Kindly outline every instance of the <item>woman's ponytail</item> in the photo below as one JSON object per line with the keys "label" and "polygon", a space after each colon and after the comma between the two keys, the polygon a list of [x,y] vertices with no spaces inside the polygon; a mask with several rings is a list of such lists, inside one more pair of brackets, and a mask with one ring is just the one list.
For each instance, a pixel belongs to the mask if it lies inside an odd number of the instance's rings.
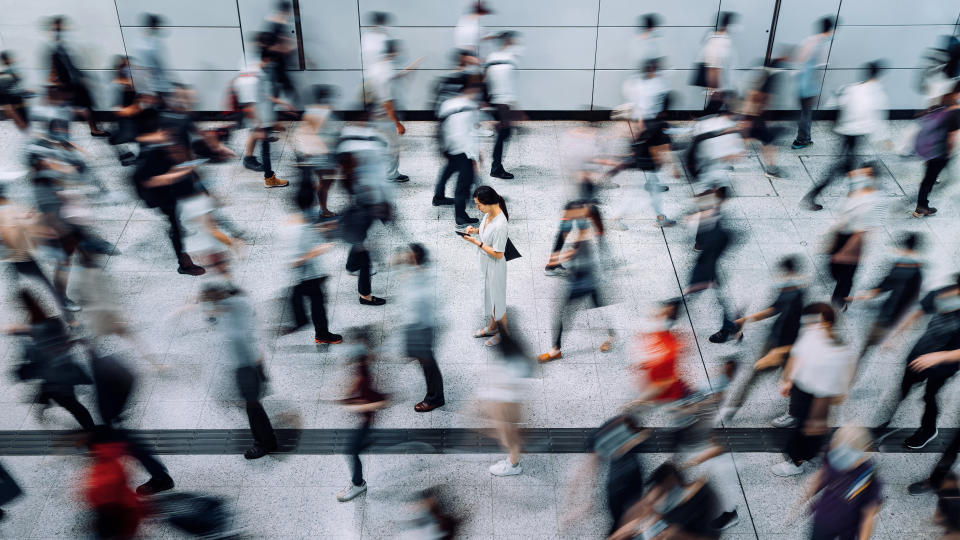
{"label": "woman's ponytail", "polygon": [[498,205],[507,220],[509,220],[509,215],[507,209],[506,203],[504,199],[501,195],[498,194]]}

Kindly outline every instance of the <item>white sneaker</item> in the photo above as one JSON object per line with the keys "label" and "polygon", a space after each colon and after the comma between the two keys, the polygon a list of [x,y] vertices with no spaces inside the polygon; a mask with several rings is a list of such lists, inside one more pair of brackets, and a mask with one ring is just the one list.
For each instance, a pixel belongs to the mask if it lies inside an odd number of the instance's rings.
{"label": "white sneaker", "polygon": [[352,484],[337,493],[337,500],[340,502],[347,502],[359,496],[367,491],[367,485],[365,481],[362,485],[356,486]]}
{"label": "white sneaker", "polygon": [[777,428],[791,428],[797,426],[797,419],[789,414],[790,413],[786,413],[770,421],[771,425]]}
{"label": "white sneaker", "polygon": [[522,467],[520,463],[514,465],[507,459],[503,459],[489,467],[489,470],[492,475],[500,477],[507,476],[520,475],[522,472]]}
{"label": "white sneaker", "polygon": [[792,461],[788,460],[771,467],[771,472],[775,475],[781,477],[787,477],[796,476],[804,473],[805,469],[804,464],[795,465]]}

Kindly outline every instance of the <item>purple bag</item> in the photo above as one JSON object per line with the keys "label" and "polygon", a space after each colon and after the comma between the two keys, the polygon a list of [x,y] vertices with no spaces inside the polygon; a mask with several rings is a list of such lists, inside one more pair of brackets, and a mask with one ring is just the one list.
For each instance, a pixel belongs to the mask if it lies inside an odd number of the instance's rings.
{"label": "purple bag", "polygon": [[949,111],[946,107],[941,107],[929,112],[920,119],[920,129],[917,135],[915,146],[915,153],[924,160],[928,160],[942,156],[947,153],[947,135],[944,129],[944,125],[948,115]]}

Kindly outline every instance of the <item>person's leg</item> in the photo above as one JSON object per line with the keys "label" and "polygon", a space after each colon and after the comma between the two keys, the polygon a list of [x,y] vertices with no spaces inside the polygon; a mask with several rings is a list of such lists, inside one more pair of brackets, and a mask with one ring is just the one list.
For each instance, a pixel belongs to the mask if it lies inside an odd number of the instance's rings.
{"label": "person's leg", "polygon": [[800,98],[800,115],[798,123],[798,130],[795,143],[806,144],[811,142],[812,108],[815,97],[808,97],[804,98]]}
{"label": "person's leg", "polygon": [[841,176],[851,169],[855,160],[854,155],[858,139],[856,136],[844,136],[841,142],[841,158],[835,165],[831,167],[821,179],[803,198],[816,208],[818,206],[815,202],[820,193],[825,189],[839,176]]}
{"label": "person's leg", "polygon": [[849,297],[853,284],[853,280],[856,270],[856,265],[831,263],[830,266],[831,273],[836,281],[836,285],[832,294],[832,302],[835,307],[847,304],[845,298]]}
{"label": "person's leg", "polygon": [[445,198],[445,192],[446,184],[457,168],[454,161],[453,156],[450,155],[444,152],[444,156],[446,160],[446,164],[441,172],[435,185],[433,200],[440,200]]}
{"label": "person's leg", "polygon": [[937,376],[931,376],[927,378],[925,391],[923,399],[925,406],[921,421],[920,430],[926,433],[932,433],[936,431],[937,427],[937,420],[939,411],[937,395],[941,389],[949,379],[949,377]]}
{"label": "person's leg", "polygon": [[307,317],[304,302],[304,298],[306,294],[306,282],[299,282],[291,289],[291,305],[294,317],[294,327],[298,329],[307,324]]}
{"label": "person's leg", "polygon": [[472,186],[474,182],[474,163],[464,154],[460,154],[454,157],[458,177],[455,192],[455,217],[462,220],[471,218],[466,212],[466,206],[469,199]]}
{"label": "person's leg", "polygon": [[179,221],[176,202],[172,204],[163,206],[158,208],[167,218],[170,226],[169,235],[172,245],[174,251],[179,260],[184,255],[183,248],[182,229]]}
{"label": "person's leg", "polygon": [[68,392],[60,392],[49,395],[50,399],[71,413],[85,431],[93,430],[95,426],[93,419],[90,413],[77,399],[72,389]]}
{"label": "person's leg", "polygon": [[115,433],[126,443],[129,454],[141,464],[151,477],[151,480],[157,480],[161,481],[170,479],[170,483],[172,483],[167,469],[159,459],[151,453],[147,446],[137,437],[124,430],[116,430]]}
{"label": "person's leg", "polygon": [[928,481],[931,487],[938,489],[944,478],[951,470],[957,459],[958,453],[960,453],[960,431],[958,431],[951,440],[947,448],[934,468]]}
{"label": "person's leg", "polygon": [[350,457],[351,463],[352,476],[351,481],[354,486],[362,486],[365,482],[363,476],[362,463],[360,459],[360,453],[369,445],[368,436],[371,428],[372,420],[370,413],[365,413],[363,421],[354,433],[348,445],[347,453]]}
{"label": "person's leg", "polygon": [[256,445],[267,450],[274,450],[277,446],[277,442],[274,430],[270,421],[262,405],[259,401],[246,401],[246,411],[250,428]]}
{"label": "person's leg", "polygon": [[510,120],[511,111],[509,105],[498,104],[497,109],[498,119],[497,134],[492,156],[491,172],[498,172],[505,171],[502,163],[502,159],[505,146],[511,135],[512,128]]}
{"label": "person's leg", "polygon": [[12,263],[17,273],[17,277],[24,276],[32,276],[39,280],[43,286],[47,288],[58,302],[62,305],[65,301],[65,297],[60,294],[60,293],[50,280],[44,274],[34,259],[31,258],[26,261]]}
{"label": "person's leg", "polygon": [[648,193],[651,205],[655,211],[657,218],[660,219],[661,217],[666,218],[663,208],[661,187],[658,176],[656,171],[644,171],[645,181],[644,188]]}
{"label": "person's leg", "polygon": [[261,161],[263,166],[264,178],[269,178],[275,176],[272,167],[269,136],[265,129],[261,141]]}
{"label": "person's leg", "polygon": [[930,207],[928,198],[937,178],[947,164],[947,158],[935,158],[925,162],[925,173],[919,188],[916,209],[927,209]]}
{"label": "person's leg", "polygon": [[354,246],[351,251],[351,255],[355,255],[355,263],[358,268],[358,292],[360,296],[367,296],[371,295],[371,262],[369,252],[364,246]]}
{"label": "person's leg", "polygon": [[304,292],[310,299],[311,318],[315,332],[315,338],[320,339],[326,338],[330,334],[328,324],[325,306],[325,297],[323,289],[323,280],[319,278],[306,281],[307,287]]}
{"label": "person's leg", "polygon": [[795,465],[799,465],[810,458],[807,456],[809,444],[808,437],[804,434],[805,425],[809,418],[814,396],[801,390],[794,385],[790,391],[790,398],[796,412],[797,423],[787,447],[786,452],[789,458]]}
{"label": "person's leg", "polygon": [[417,359],[422,368],[425,380],[426,388],[426,394],[423,400],[427,404],[439,406],[445,403],[442,375],[433,352],[432,342],[433,340],[433,329],[425,329],[423,330],[418,330],[415,339],[421,342],[417,344],[418,349],[423,350],[418,355]]}

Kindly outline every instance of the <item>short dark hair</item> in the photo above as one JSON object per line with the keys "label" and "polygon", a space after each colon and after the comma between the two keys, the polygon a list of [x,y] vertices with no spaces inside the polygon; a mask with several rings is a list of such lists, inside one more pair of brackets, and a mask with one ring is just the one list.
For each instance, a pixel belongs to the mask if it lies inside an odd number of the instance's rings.
{"label": "short dark hair", "polygon": [[371,25],[382,26],[387,25],[390,21],[390,14],[384,12],[376,11],[368,14],[368,21]]}
{"label": "short dark hair", "polygon": [[734,12],[721,12],[719,22],[718,29],[725,30],[729,26],[737,21],[738,15]]}
{"label": "short dark hair", "polygon": [[826,33],[832,31],[834,27],[834,21],[832,17],[827,16],[820,19],[819,22],[819,26],[822,33]]}
{"label": "short dark hair", "polygon": [[807,305],[802,310],[802,315],[811,315],[818,314],[822,317],[823,321],[831,325],[835,324],[836,316],[835,311],[831,305],[824,302],[816,302]]}
{"label": "short dark hair", "polygon": [[336,93],[333,86],[322,84],[315,84],[311,88],[313,99],[315,103],[329,103]]}
{"label": "short dark hair", "polygon": [[422,244],[418,243],[410,243],[409,248],[412,253],[414,258],[414,262],[419,266],[425,265],[428,261],[428,254],[426,248]]}
{"label": "short dark hair", "polygon": [[913,251],[922,245],[922,237],[919,233],[913,232],[907,232],[902,234],[898,240],[898,247],[906,250]]}
{"label": "short dark hair", "polygon": [[880,60],[875,60],[864,65],[863,69],[864,75],[864,81],[870,80],[876,78],[883,72],[885,68],[883,64]]}
{"label": "short dark hair", "polygon": [[777,265],[778,269],[784,272],[789,273],[795,273],[799,270],[800,266],[800,261],[798,257],[794,255],[788,255],[780,260]]}
{"label": "short dark hair", "polygon": [[395,39],[390,39],[385,42],[384,47],[385,54],[397,54],[400,49],[400,44],[399,40]]}
{"label": "short dark hair", "polygon": [[143,15],[143,25],[151,29],[156,30],[163,23],[163,19],[159,14],[148,13]]}
{"label": "short dark hair", "polygon": [[665,462],[654,470],[650,477],[649,483],[654,485],[663,483],[665,480],[672,479],[679,483],[683,484],[683,477],[679,469],[672,462]]}
{"label": "short dark hair", "polygon": [[653,13],[649,13],[643,15],[639,18],[638,25],[645,30],[652,30],[660,26],[660,21],[658,15]]}
{"label": "short dark hair", "polygon": [[12,51],[8,50],[3,50],[5,51],[0,52],[0,61],[1,61],[6,64],[12,62]]}
{"label": "short dark hair", "polygon": [[288,0],[278,0],[276,3],[276,11],[289,12],[292,10],[292,3]]}
{"label": "short dark hair", "polygon": [[659,58],[650,58],[643,62],[642,69],[644,73],[646,73],[659,70],[660,62]]}

